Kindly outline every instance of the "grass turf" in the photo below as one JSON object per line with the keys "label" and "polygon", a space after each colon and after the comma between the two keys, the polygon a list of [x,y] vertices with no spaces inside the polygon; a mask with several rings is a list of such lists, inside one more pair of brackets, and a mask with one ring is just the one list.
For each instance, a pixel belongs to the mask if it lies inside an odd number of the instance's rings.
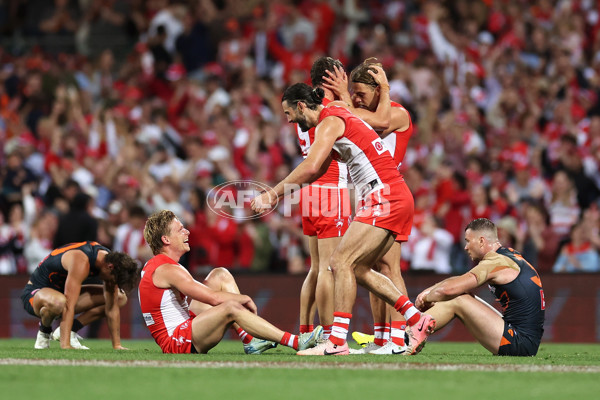
{"label": "grass turf", "polygon": [[[206,355],[163,355],[153,341],[123,341],[130,351],[114,351],[107,340],[86,340],[89,351],[60,351],[57,343],[49,350],[33,350],[33,339],[0,339],[0,361],[8,365],[0,365],[0,398],[10,399],[18,395],[39,396],[48,399],[169,399],[192,395],[207,399],[347,399],[373,399],[380,396],[402,398],[406,396],[437,397],[444,399],[469,399],[479,395],[486,398],[505,397],[516,399],[562,399],[567,396],[592,396],[600,390],[599,374],[564,370],[560,366],[600,366],[600,347],[596,345],[574,344],[543,344],[537,357],[525,358],[493,357],[476,343],[429,343],[421,354],[415,357],[389,356],[297,357],[291,349],[279,347],[259,356],[245,356],[239,341],[224,341]],[[6,363],[7,359],[54,360],[80,360],[91,363],[84,365],[15,365]],[[126,361],[162,361],[164,365],[121,367]],[[522,366],[539,366],[558,367],[557,372],[523,371]],[[442,365],[456,365],[450,370],[422,369]],[[93,366],[95,361],[109,361],[108,366]],[[186,368],[171,368],[182,361],[186,362]],[[467,368],[481,365],[486,370],[476,371]],[[395,366],[405,366],[403,370],[389,370]],[[216,365],[217,361],[235,363]]]}

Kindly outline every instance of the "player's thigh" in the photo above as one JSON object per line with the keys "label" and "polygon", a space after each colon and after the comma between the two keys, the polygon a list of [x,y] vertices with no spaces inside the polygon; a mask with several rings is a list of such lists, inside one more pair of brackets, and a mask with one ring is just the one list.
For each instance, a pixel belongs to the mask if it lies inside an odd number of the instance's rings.
{"label": "player's thigh", "polygon": [[372,267],[388,250],[394,241],[394,237],[388,230],[356,221],[353,221],[348,230],[335,250],[331,258],[331,263],[338,267],[348,265],[353,267],[358,264]]}
{"label": "player's thigh", "polygon": [[106,301],[104,295],[104,289],[103,285],[99,284],[92,284],[88,285],[82,285],[79,298],[78,299],[75,308],[75,313],[78,314],[86,311],[92,308],[103,305],[107,302]]}
{"label": "player's thigh", "polygon": [[192,343],[199,353],[205,353],[219,343],[222,339],[226,331],[233,323],[232,314],[232,310],[234,306],[230,301],[217,306],[209,308],[196,316],[192,322]]}
{"label": "player's thigh", "polygon": [[455,312],[462,321],[471,334],[488,350],[495,354],[497,354],[505,324],[500,313],[488,303],[476,296],[466,294],[451,300],[456,302],[456,307]]}
{"label": "player's thigh", "polygon": [[31,303],[34,311],[37,316],[41,316],[40,312],[42,308],[47,307],[53,310],[57,313],[60,313],[64,307],[66,303],[66,298],[64,294],[54,289],[50,288],[40,288],[35,294]]}

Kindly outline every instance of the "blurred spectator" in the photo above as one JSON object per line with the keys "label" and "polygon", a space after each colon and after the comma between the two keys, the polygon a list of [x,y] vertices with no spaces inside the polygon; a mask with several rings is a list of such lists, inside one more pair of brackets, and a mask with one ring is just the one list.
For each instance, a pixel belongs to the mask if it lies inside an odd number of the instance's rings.
{"label": "blurred spectator", "polygon": [[148,216],[142,207],[138,206],[132,206],[128,211],[127,222],[118,226],[115,234],[113,247],[114,251],[119,251],[127,253],[134,259],[138,260],[143,264],[152,257],[152,253],[150,249],[146,244],[143,235],[143,230]]}
{"label": "blurred spectator", "polygon": [[560,243],[561,237],[550,225],[550,217],[542,203],[524,203],[523,219],[516,233],[517,241],[515,248],[522,253],[524,257],[531,262],[540,273],[550,272],[560,248]]}
{"label": "blurred spectator", "polygon": [[577,202],[577,192],[572,181],[566,172],[562,171],[557,171],[553,176],[551,191],[546,198],[546,203],[550,218],[550,225],[554,232],[563,240],[567,238],[571,227],[578,221],[581,210]]}
{"label": "blurred spectator", "polygon": [[405,251],[405,246],[402,247],[402,257],[410,259],[410,271],[431,272],[443,274],[450,274],[452,270],[450,263],[450,256],[454,239],[451,233],[440,227],[433,215],[426,214],[419,229],[414,229],[410,236]]}
{"label": "blurred spectator", "polygon": [[93,206],[93,199],[85,193],[80,192],[75,195],[70,203],[68,212],[60,216],[57,231],[54,238],[53,249],[69,243],[85,241],[95,241],[97,238],[98,224],[96,219],[91,215],[90,211]]}
{"label": "blurred spectator", "polygon": [[582,222],[578,222],[571,228],[570,241],[564,245],[553,267],[553,272],[596,272],[600,271],[600,259],[597,251],[585,235],[584,227]]}
{"label": "blurred spectator", "polygon": [[53,249],[52,245],[54,236],[58,226],[58,218],[52,211],[45,211],[39,215],[32,225],[29,239],[26,243],[24,249],[24,255],[27,261],[27,273],[31,273],[36,269],[38,265]]}

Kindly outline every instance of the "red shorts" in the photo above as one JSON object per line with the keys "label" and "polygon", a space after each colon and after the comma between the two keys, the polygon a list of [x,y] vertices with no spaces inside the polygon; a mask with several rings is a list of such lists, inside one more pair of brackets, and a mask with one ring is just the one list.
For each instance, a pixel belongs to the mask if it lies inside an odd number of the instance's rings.
{"label": "red shorts", "polygon": [[164,343],[160,346],[163,352],[163,353],[176,354],[182,354],[197,353],[197,352],[192,343],[192,322],[195,317],[194,313],[190,313],[192,317],[176,327],[168,341]]}
{"label": "red shorts", "polygon": [[404,242],[408,240],[412,227],[414,212],[414,201],[411,193],[407,186],[404,182],[394,184],[392,191],[386,189],[376,190],[369,194],[359,203],[356,215],[353,220],[385,229],[391,231],[396,237],[396,242]]}
{"label": "red shorts", "polygon": [[337,186],[309,185],[302,189],[300,205],[301,205],[303,233],[308,236],[316,236],[320,239],[343,236],[347,229],[351,221],[351,206],[348,188],[341,188]]}

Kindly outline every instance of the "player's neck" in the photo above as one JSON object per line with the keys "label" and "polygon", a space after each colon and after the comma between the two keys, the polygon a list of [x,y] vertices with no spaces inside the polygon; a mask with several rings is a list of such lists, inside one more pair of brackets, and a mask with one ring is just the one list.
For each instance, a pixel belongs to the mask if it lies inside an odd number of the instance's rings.
{"label": "player's neck", "polygon": [[179,259],[184,255],[180,253],[182,252],[176,252],[174,249],[170,248],[166,248],[164,246],[160,253],[168,257],[174,261],[179,262]]}

